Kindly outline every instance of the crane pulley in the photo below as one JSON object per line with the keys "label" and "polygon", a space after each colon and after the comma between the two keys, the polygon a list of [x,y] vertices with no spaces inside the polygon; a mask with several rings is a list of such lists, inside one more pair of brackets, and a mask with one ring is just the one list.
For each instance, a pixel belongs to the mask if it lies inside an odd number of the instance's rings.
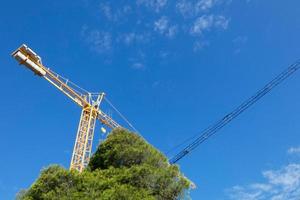
{"label": "crane pulley", "polygon": [[121,128],[121,126],[108,115],[100,109],[100,105],[104,97],[105,93],[91,93],[79,87],[75,84],[66,79],[43,65],[41,57],[39,56],[31,49],[24,44],[11,54],[20,64],[25,66],[32,71],[37,75],[45,79],[62,92],[82,108],[82,111],[73,151],[70,167],[70,169],[78,170],[80,173],[87,166],[91,156],[93,138],[94,134],[95,124],[98,119],[102,124],[104,124],[112,129]]}

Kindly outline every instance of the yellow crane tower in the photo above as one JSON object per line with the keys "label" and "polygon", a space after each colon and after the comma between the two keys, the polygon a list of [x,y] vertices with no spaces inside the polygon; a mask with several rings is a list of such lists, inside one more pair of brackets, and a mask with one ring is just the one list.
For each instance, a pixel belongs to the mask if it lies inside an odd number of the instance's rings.
{"label": "yellow crane tower", "polygon": [[104,97],[105,93],[91,93],[84,90],[68,80],[59,75],[42,64],[41,56],[39,56],[32,50],[23,44],[17,50],[12,53],[12,55],[20,64],[25,66],[32,71],[37,75],[45,79],[53,85],[67,96],[82,108],[82,110],[79,124],[75,142],[70,165],[70,170],[78,170],[80,173],[88,165],[91,155],[94,132],[96,120],[98,120],[110,128],[113,129],[121,127],[118,123],[100,109],[100,104]]}

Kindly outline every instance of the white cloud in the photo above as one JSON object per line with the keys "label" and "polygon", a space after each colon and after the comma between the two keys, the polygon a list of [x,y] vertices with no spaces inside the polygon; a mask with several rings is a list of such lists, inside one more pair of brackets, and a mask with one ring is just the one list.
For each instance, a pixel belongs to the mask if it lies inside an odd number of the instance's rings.
{"label": "white cloud", "polygon": [[141,50],[139,50],[135,53],[134,57],[130,57],[128,60],[131,64],[130,66],[131,68],[136,70],[140,70],[142,71],[146,69],[146,64],[145,66],[146,60],[146,54]]}
{"label": "white cloud", "polygon": [[129,34],[124,34],[124,43],[128,45],[132,43],[136,38],[136,34],[134,33],[127,33]]}
{"label": "white cloud", "polygon": [[189,17],[194,15],[194,7],[193,3],[187,0],[181,0],[177,2],[176,6],[177,10],[181,13],[181,15],[185,17]]}
{"label": "white cloud", "polygon": [[212,15],[206,16],[208,15],[203,15],[205,16],[202,16],[196,19],[196,21],[195,21],[193,26],[191,28],[190,32],[193,34],[201,34],[204,32],[202,31],[208,30],[213,26],[214,22],[214,16]]}
{"label": "white cloud", "polygon": [[194,47],[193,48],[194,52],[196,52],[203,49],[204,47],[209,46],[209,42],[208,41],[198,40],[194,42]]}
{"label": "white cloud", "polygon": [[[169,39],[171,38],[175,40],[175,36],[180,35],[185,37],[198,36],[187,41],[190,43],[190,49],[196,51],[208,45],[208,42],[202,42],[206,40],[204,33],[210,31],[227,29],[230,21],[227,17],[219,14],[217,8],[222,5],[226,7],[225,3],[231,0],[177,0],[173,1],[163,0],[137,0],[130,2],[112,2],[106,0],[89,5],[96,7],[101,18],[101,23],[97,24],[92,24],[94,28],[89,30],[85,29],[83,36],[84,40],[88,43],[91,48],[99,53],[110,52],[114,49],[120,48],[120,46],[128,48],[134,45],[139,45],[137,49],[141,49],[148,44],[156,41],[160,35]],[[145,16],[143,14],[144,9],[141,8],[146,8],[152,11]],[[158,14],[162,11],[167,11],[164,15]]]}
{"label": "white cloud", "polygon": [[299,154],[300,156],[300,147],[292,147],[288,150],[288,154]]}
{"label": "white cloud", "polygon": [[285,190],[293,190],[297,188],[299,189],[299,193],[300,191],[300,164],[291,164],[287,166],[280,170],[274,171],[275,170],[270,170],[263,172],[263,176],[268,179],[269,183],[273,185],[274,186],[279,186],[283,188]]}
{"label": "white cloud", "polygon": [[246,36],[237,36],[237,37],[233,39],[233,43],[238,44],[243,44],[247,43],[248,39],[248,37]]}
{"label": "white cloud", "polygon": [[259,190],[252,190],[251,188],[245,189],[244,187],[238,186],[234,186],[229,192],[229,198],[233,200],[258,200],[262,199],[260,197],[262,194],[263,193]]}
{"label": "white cloud", "polygon": [[145,69],[145,65],[143,63],[137,62],[135,63],[133,63],[131,67],[134,69],[139,70],[144,70]]}
{"label": "white cloud", "polygon": [[118,39],[119,43],[120,41],[127,45],[130,45],[134,43],[147,43],[149,41],[149,37],[150,37],[149,33],[142,33],[128,32],[130,33],[125,33],[120,35]]}
{"label": "white cloud", "polygon": [[176,4],[176,8],[182,16],[186,18],[189,17],[196,17],[205,13],[206,13],[217,5],[221,3],[223,1],[219,0],[200,0],[196,1],[186,0],[179,0]]}
{"label": "white cloud", "polygon": [[154,30],[160,33],[161,34],[171,38],[172,37],[176,34],[177,30],[177,26],[175,25],[170,25],[169,19],[165,16],[162,16],[161,18],[154,22]]}
{"label": "white cloud", "polygon": [[228,190],[227,191],[227,195],[228,199],[233,200],[300,200],[300,163],[292,163],[285,166],[278,170],[271,170],[263,171],[262,175],[265,180],[264,182],[250,184],[246,186],[235,186]]}
{"label": "white cloud", "polygon": [[193,35],[200,35],[204,33],[202,32],[209,30],[214,27],[215,28],[219,28],[224,29],[224,30],[228,28],[229,20],[227,19],[223,16],[205,15],[202,16],[197,18],[194,23],[190,30],[190,33]]}
{"label": "white cloud", "polygon": [[137,5],[142,5],[154,10],[156,12],[158,12],[167,5],[167,0],[137,0],[136,3],[137,1]]}
{"label": "white cloud", "polygon": [[244,46],[248,41],[248,37],[246,36],[238,36],[232,40],[233,44],[234,44],[235,48],[233,52],[236,55],[240,53],[241,53],[242,50]]}
{"label": "white cloud", "polygon": [[215,16],[215,19],[214,17],[215,22],[214,23],[215,27],[224,29],[225,31],[228,27],[229,23],[229,19],[226,18],[226,17],[219,15],[220,16]]}
{"label": "white cloud", "polygon": [[264,191],[265,192],[270,191],[272,187],[270,185],[266,184],[259,183],[255,183],[251,185],[250,184],[250,188],[256,190]]}
{"label": "white cloud", "polygon": [[131,6],[127,5],[121,6],[116,9],[113,9],[111,5],[107,2],[102,2],[99,7],[100,11],[105,18],[110,21],[118,22],[118,21],[123,19],[126,15],[130,14],[132,10]]}
{"label": "white cloud", "polygon": [[92,50],[94,50],[99,53],[103,53],[108,52],[112,50],[112,37],[110,33],[105,31],[95,30],[90,31],[86,28],[88,27],[83,27],[82,34],[82,35],[87,43],[90,45]]}
{"label": "white cloud", "polygon": [[176,34],[178,29],[176,25],[172,25],[174,26],[170,26],[166,34],[166,36],[170,37],[171,39],[174,35],[175,37],[175,33]]}
{"label": "white cloud", "polygon": [[208,10],[214,6],[215,2],[215,0],[201,0],[197,2],[196,5],[196,10],[200,10],[197,12],[204,11]]}
{"label": "white cloud", "polygon": [[167,18],[167,17],[164,16],[162,17],[154,23],[155,30],[160,32],[162,33],[168,28],[168,24],[169,22]]}
{"label": "white cloud", "polygon": [[100,6],[100,11],[107,19],[111,20],[113,17],[112,13],[111,8],[108,3],[101,3]]}
{"label": "white cloud", "polygon": [[168,58],[166,57],[170,56],[171,53],[168,51],[162,50],[161,52],[160,50],[159,57],[162,58]]}

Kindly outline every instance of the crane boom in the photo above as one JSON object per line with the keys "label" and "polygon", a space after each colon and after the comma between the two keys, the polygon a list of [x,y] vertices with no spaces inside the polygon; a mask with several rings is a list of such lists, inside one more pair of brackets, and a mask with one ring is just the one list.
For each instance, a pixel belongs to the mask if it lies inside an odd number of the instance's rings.
{"label": "crane boom", "polygon": [[180,160],[191,152],[201,144],[215,134],[221,129],[253,105],[273,89],[297,71],[300,67],[300,61],[298,61],[291,65],[285,70],[268,83],[260,90],[252,96],[237,107],[231,112],[226,115],[221,119],[211,126],[210,126],[202,132],[200,134],[197,138],[188,145],[181,151],[172,158],[170,159],[170,163],[173,164],[177,163]]}
{"label": "crane boom", "polygon": [[113,129],[121,127],[118,123],[113,120],[113,119],[100,109],[100,104],[104,97],[104,93],[91,93],[79,87],[43,65],[40,57],[32,50],[24,44],[11,54],[20,64],[25,66],[32,71],[37,75],[45,79],[54,86],[67,96],[74,102],[82,108],[82,111],[72,156],[70,167],[70,169],[74,169],[82,172],[87,165],[89,161],[91,154],[92,148],[92,144],[96,120],[98,120],[110,128]]}
{"label": "crane boom", "polygon": [[28,69],[32,70],[35,74],[40,76],[44,78],[48,81],[67,96],[70,98],[77,104],[81,107],[85,107],[89,104],[86,99],[86,96],[75,89],[68,85],[68,81],[63,80],[62,77],[44,66],[41,61],[41,58],[34,52],[29,48],[25,45],[22,45],[22,46],[12,53],[12,55],[15,59],[19,61],[19,63],[25,65]]}

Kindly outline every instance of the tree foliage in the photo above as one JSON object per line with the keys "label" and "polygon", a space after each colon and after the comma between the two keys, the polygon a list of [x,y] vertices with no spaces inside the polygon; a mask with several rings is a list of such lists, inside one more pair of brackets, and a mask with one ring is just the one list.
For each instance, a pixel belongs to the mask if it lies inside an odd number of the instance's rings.
{"label": "tree foliage", "polygon": [[183,196],[190,186],[189,180],[182,175],[176,165],[170,165],[166,157],[156,149],[145,141],[142,137],[123,129],[116,129],[110,133],[105,141],[100,144],[97,150],[91,159],[88,167],[84,172],[80,173],[76,171],[69,171],[57,165],[48,167],[42,171],[39,177],[28,190],[21,192],[17,199],[26,200],[64,200],[77,199],[88,200],[92,199],[107,200],[173,200],[183,198]]}

